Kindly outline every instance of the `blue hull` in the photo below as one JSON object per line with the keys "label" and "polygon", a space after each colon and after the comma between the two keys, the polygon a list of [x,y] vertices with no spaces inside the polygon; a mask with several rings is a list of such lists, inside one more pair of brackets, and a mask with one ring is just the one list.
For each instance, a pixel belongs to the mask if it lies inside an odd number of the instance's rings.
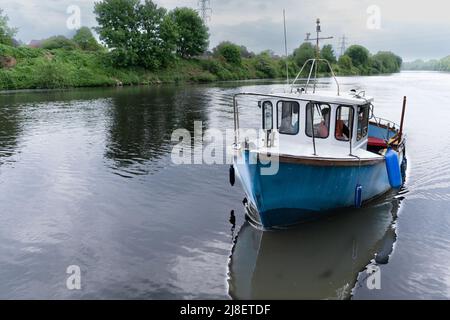
{"label": "blue hull", "polygon": [[261,170],[263,166],[259,161],[254,164],[249,163],[249,151],[244,151],[240,156],[244,157],[244,161],[235,159],[235,167],[251,207],[258,213],[260,222],[265,228],[270,228],[291,225],[305,220],[322,216],[329,210],[354,206],[355,202],[355,189],[359,184],[362,188],[361,201],[366,201],[387,192],[391,189],[385,162],[380,162],[371,165],[357,166],[322,166],[305,164],[280,162],[277,174],[273,175],[261,175]]}

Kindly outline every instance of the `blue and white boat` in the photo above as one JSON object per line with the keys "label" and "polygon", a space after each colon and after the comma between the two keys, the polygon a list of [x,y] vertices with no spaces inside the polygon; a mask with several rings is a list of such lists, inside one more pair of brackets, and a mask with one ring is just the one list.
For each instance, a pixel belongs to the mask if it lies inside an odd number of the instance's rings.
{"label": "blue and white boat", "polygon": [[[286,226],[322,216],[330,211],[338,208],[357,207],[393,189],[400,188],[404,182],[406,166],[405,147],[406,137],[402,130],[406,99],[404,98],[401,125],[374,116],[373,98],[362,92],[351,91],[347,93],[341,93],[338,82],[328,62],[319,58],[308,60],[303,67],[309,64],[311,68],[305,85],[299,89],[294,86],[302,71],[301,71],[288,90],[280,94],[241,93],[234,96],[234,121],[235,137],[233,145],[233,164],[230,169],[230,181],[234,184],[235,175],[239,178],[246,195],[244,202],[249,217],[267,229]],[[261,117],[260,128],[263,133],[257,137],[247,136],[239,124],[239,112],[240,108],[259,108]],[[328,65],[337,85],[336,92],[318,92],[315,83],[311,77],[316,66],[322,61]],[[253,105],[247,105],[241,101],[250,97]]]}

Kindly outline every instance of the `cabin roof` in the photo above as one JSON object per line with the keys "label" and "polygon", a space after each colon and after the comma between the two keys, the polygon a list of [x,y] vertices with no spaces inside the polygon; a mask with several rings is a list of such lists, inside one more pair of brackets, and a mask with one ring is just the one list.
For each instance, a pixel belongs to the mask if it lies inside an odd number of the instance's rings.
{"label": "cabin roof", "polygon": [[373,101],[373,97],[367,96],[360,97],[355,95],[354,93],[342,93],[338,96],[335,92],[321,92],[319,93],[286,93],[268,94],[263,96],[272,96],[278,99],[286,98],[287,99],[292,99],[312,101],[322,102],[329,103],[338,104],[357,105],[361,105],[366,104]]}

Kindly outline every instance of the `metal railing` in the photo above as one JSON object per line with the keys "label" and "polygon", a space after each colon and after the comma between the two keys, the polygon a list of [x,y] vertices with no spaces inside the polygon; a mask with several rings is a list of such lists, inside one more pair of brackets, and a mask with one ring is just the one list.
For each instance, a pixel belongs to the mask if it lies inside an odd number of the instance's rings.
{"label": "metal railing", "polygon": [[[324,59],[319,59],[313,58],[315,59],[308,59],[303,65],[301,69],[294,80],[291,85],[291,93],[292,93],[296,82],[297,82],[306,66],[310,63],[311,63],[311,67],[308,76],[306,84],[304,90],[305,88],[305,93],[307,93],[313,71],[315,66],[317,67],[319,62],[325,62],[327,65],[336,84],[337,88],[337,94],[339,97],[340,93],[340,87],[334,72],[328,60]],[[314,82],[313,93],[315,93],[315,84]],[[317,77],[314,77],[314,80],[317,81]]]}

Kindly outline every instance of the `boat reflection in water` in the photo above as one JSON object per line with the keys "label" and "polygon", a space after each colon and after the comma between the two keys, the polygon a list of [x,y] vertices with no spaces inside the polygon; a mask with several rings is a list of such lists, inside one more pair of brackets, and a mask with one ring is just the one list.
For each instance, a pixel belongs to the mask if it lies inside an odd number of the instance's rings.
{"label": "boat reflection in water", "polygon": [[347,299],[351,297],[351,293],[359,273],[371,262],[381,264],[387,263],[396,239],[395,223],[401,200],[391,196],[361,209],[352,209],[347,212],[331,216],[327,219],[304,224],[289,230],[270,232],[264,232],[253,227],[249,222],[245,222],[236,237],[229,263],[229,295],[235,299]]}

